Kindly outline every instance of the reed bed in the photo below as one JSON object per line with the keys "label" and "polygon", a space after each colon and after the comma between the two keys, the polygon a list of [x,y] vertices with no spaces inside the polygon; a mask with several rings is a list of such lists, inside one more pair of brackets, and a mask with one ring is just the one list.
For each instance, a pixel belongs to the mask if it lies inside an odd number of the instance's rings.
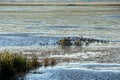
{"label": "reed bed", "polygon": [[0,53],[0,80],[13,80],[13,77],[17,75],[17,74],[26,73],[27,73],[31,70],[39,67],[43,65],[45,67],[50,66],[54,66],[56,64],[56,60],[53,58],[44,58],[42,62],[39,61],[37,55],[32,56],[31,59],[29,59],[23,55],[19,54],[12,53],[8,52],[5,51],[5,52]]}

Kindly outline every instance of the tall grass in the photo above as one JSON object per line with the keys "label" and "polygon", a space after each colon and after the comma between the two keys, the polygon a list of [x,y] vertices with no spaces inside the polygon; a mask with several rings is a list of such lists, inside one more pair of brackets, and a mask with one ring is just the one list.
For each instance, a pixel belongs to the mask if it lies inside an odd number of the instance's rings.
{"label": "tall grass", "polygon": [[1,80],[3,79],[7,79],[12,76],[14,75],[14,71],[13,64],[14,55],[11,54],[7,52],[3,52],[5,53],[1,53],[0,56],[0,70],[1,78],[0,76]]}
{"label": "tall grass", "polygon": [[17,73],[25,72],[30,69],[32,69],[29,67],[36,68],[38,65],[39,67],[39,63],[37,59],[38,58],[32,58],[31,62],[30,60],[31,63],[29,63],[29,60],[23,56],[18,54],[15,54],[7,52],[2,52],[4,53],[0,53],[0,80],[9,80],[10,78],[11,77],[15,75]]}
{"label": "tall grass", "polygon": [[33,67],[37,68],[37,67],[41,66],[40,62],[38,61],[38,57],[36,55],[32,57],[32,62],[31,62]]}
{"label": "tall grass", "polygon": [[20,72],[21,71],[25,71],[27,66],[26,65],[26,58],[25,58],[22,56],[18,55],[14,57],[13,60],[13,69],[14,67],[15,71]]}
{"label": "tall grass", "polygon": [[29,70],[36,68],[43,65],[41,64],[44,64],[45,67],[50,66],[54,66],[56,64],[56,60],[53,58],[45,58],[43,61],[43,63],[40,63],[38,60],[38,57],[36,55],[32,56],[32,59],[28,59],[24,56],[20,54],[16,54],[7,52],[2,52],[4,53],[0,53],[0,80],[13,80],[11,79],[10,78],[19,73],[24,73],[29,72]]}

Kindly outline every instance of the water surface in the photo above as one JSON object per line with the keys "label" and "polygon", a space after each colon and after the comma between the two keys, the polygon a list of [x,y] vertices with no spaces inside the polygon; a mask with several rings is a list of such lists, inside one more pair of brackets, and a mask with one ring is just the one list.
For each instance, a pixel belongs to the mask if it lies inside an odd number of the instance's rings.
{"label": "water surface", "polygon": [[[108,40],[116,42],[119,42],[120,40],[120,6],[0,6],[0,46],[22,46],[39,45],[41,37],[42,36],[50,37],[77,36],[83,36],[92,38],[96,38]],[[54,39],[53,40],[55,43]]]}

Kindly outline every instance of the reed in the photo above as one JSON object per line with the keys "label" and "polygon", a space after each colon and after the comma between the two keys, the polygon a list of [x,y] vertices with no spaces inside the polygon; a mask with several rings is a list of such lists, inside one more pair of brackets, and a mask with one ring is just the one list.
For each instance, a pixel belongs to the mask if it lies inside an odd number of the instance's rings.
{"label": "reed", "polygon": [[26,58],[22,55],[12,53],[8,52],[2,52],[4,53],[0,53],[0,80],[6,80],[15,75],[17,74],[15,73],[25,73],[31,69],[35,68],[39,66],[38,58],[37,57],[33,57],[31,61]]}

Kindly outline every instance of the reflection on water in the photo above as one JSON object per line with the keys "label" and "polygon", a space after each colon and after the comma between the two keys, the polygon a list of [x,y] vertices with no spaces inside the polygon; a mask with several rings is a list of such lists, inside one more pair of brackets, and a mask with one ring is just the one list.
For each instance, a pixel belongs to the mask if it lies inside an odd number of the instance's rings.
{"label": "reflection on water", "polygon": [[[21,49],[23,53],[24,54],[30,58],[33,54],[34,53],[38,55],[41,60],[41,57],[54,57],[62,61],[69,62],[73,61],[74,62],[86,62],[84,61],[93,62],[91,61],[98,62],[120,62],[119,53],[119,47],[116,46],[120,45],[116,42],[120,42],[120,6],[0,6],[0,47],[12,46],[14,51],[18,51],[20,46],[23,47],[19,49]],[[25,76],[23,80],[90,80],[88,79],[95,80],[116,80],[120,79],[120,74],[119,72],[115,72],[113,70],[117,70],[118,71],[120,66],[116,66],[110,65],[111,66],[101,65],[84,65],[80,66],[75,64],[72,68],[71,65],[65,66],[57,66],[60,67],[64,67],[61,69],[56,69],[56,67],[49,70],[45,69],[42,68],[44,72],[43,74],[34,74],[30,73],[26,75]],[[88,48],[71,46],[73,47],[67,46],[57,46],[57,50],[55,47],[47,46],[50,45],[55,45],[53,44],[58,40],[66,36],[79,36],[77,37],[84,36],[89,38],[93,38],[100,39],[113,41],[116,43],[110,44],[105,44],[102,46],[93,46]],[[91,70],[108,70],[108,66],[113,72],[105,71],[107,72],[93,71],[88,71]],[[110,46],[118,47],[116,49],[112,48],[107,48]],[[73,68],[77,68],[77,67],[82,69],[84,70],[80,70],[72,69]],[[26,46],[28,47],[30,48],[26,49]],[[35,48],[36,45],[39,48]],[[87,69],[87,71],[85,70],[84,69]],[[94,49],[97,48],[96,50]]]}
{"label": "reflection on water", "polygon": [[[119,6],[54,6],[9,6],[0,6],[0,36],[1,40],[0,42],[1,46],[16,46],[14,45],[23,46],[27,46],[34,45],[38,44],[41,38],[38,36],[49,36],[53,37],[60,36],[82,36],[95,38],[99,38],[112,41],[120,41],[120,21],[120,13]],[[11,43],[16,43],[14,44],[9,44]],[[28,44],[24,44],[27,43],[28,41]]]}
{"label": "reflection on water", "polygon": [[[78,63],[63,63],[61,64],[60,64],[54,67],[50,67],[44,68],[44,67],[34,70],[30,71],[32,72],[28,74],[23,77],[22,77],[19,79],[28,80],[34,79],[37,80],[119,80],[120,76],[120,65],[118,64],[101,64],[97,63],[99,64],[95,63],[83,63],[85,64],[81,63],[82,64]],[[34,74],[35,73],[37,74]]]}

